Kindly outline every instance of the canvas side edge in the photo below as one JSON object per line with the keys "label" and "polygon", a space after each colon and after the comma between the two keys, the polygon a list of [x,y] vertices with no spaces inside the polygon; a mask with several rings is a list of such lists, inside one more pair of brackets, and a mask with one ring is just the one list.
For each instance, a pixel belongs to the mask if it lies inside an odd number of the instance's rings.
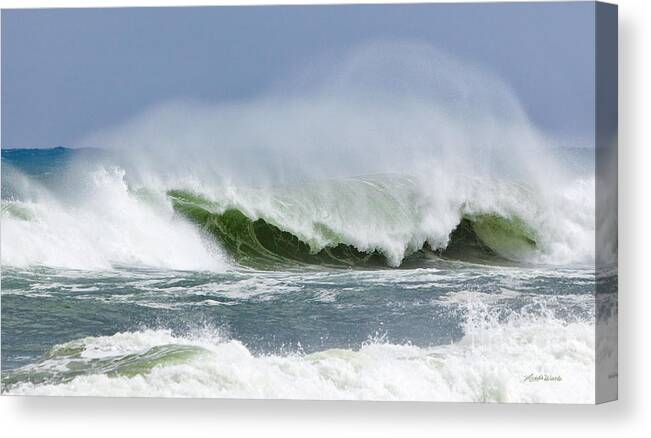
{"label": "canvas side edge", "polygon": [[595,7],[595,199],[595,270],[596,274],[595,343],[595,403],[601,403],[617,400],[618,396],[618,268],[617,256],[618,246],[617,226],[618,202],[617,189],[618,163],[618,5],[596,2]]}

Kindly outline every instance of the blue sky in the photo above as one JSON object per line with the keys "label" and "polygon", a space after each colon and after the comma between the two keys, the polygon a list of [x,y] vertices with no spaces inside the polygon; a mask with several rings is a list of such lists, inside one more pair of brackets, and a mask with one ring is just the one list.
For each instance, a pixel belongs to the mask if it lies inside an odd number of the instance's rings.
{"label": "blue sky", "polygon": [[375,39],[407,39],[423,41],[497,75],[513,88],[533,122],[550,135],[585,147],[594,130],[594,6],[593,2],[539,3],[238,7],[2,10],[2,147],[49,147],[59,145],[75,146],[80,139],[100,129],[121,123],[153,104],[172,99],[188,98],[211,102],[252,98],[321,52],[342,49]]}

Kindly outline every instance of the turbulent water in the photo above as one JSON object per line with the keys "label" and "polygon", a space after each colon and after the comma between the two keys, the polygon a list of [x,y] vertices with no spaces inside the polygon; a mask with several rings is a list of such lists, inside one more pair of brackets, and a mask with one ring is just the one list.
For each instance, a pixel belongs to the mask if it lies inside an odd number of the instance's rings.
{"label": "turbulent water", "polygon": [[[393,175],[306,184],[292,190],[277,189],[272,198],[253,191],[213,199],[185,190],[150,192],[129,188],[120,169],[101,167],[102,154],[88,150],[3,150],[2,257],[2,389],[11,394],[64,394],[503,401],[592,401],[594,384],[594,268],[536,264],[554,255],[554,249],[530,217],[500,214],[500,210],[461,210],[443,236],[434,234],[423,225],[426,206],[417,207],[415,181]],[[82,183],[74,181],[79,198],[71,201],[66,176],[76,156],[93,169]],[[521,188],[504,186],[505,195],[524,203],[529,193]],[[563,381],[524,381],[530,375],[562,376]],[[345,203],[330,205],[333,196]]]}
{"label": "turbulent water", "polygon": [[[595,339],[595,198],[594,149],[552,148],[531,125],[507,89],[426,47],[400,46],[380,49],[371,47],[351,55],[322,81],[311,79],[311,90],[273,92],[252,101],[214,106],[178,102],[152,108],[130,122],[85,140],[102,148],[2,149],[2,392],[20,394],[536,402],[595,402]],[[616,289],[615,274],[601,280]],[[601,254],[606,265],[617,255]]]}

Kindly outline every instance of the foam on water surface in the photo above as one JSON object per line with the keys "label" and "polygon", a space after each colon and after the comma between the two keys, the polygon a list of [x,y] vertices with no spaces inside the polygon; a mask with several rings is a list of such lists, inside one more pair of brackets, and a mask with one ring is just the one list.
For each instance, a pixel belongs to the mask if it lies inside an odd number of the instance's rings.
{"label": "foam on water surface", "polygon": [[[87,338],[54,347],[43,361],[13,373],[49,374],[51,381],[5,384],[5,390],[13,394],[210,397],[389,400],[481,401],[486,402],[563,402],[594,403],[594,325],[588,322],[567,323],[547,314],[511,313],[502,322],[481,299],[466,297],[455,298],[464,303],[468,313],[463,338],[454,344],[429,347],[389,343],[380,338],[367,341],[357,349],[330,349],[307,354],[255,354],[239,341],[226,338],[219,331],[205,328],[183,336],[175,335],[169,330],[149,330],[121,333],[112,336]],[[110,364],[102,373],[66,374],[65,370],[96,366],[98,361]],[[140,356],[154,363],[141,363],[134,369],[132,356]]]}

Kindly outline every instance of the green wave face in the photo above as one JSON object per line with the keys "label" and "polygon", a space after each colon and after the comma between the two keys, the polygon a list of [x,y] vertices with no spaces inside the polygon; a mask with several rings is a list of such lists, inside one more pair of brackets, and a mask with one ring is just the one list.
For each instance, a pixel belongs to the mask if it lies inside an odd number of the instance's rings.
{"label": "green wave face", "polygon": [[3,386],[7,386],[20,382],[29,382],[33,384],[58,384],[68,382],[78,376],[93,374],[105,374],[109,376],[119,376],[132,377],[149,373],[154,367],[182,364],[204,353],[204,348],[190,345],[178,345],[172,344],[155,346],[141,352],[98,358],[87,358],[81,357],[86,348],[82,341],[73,341],[66,344],[56,346],[42,356],[41,360],[29,366],[3,373],[2,380]]}
{"label": "green wave face", "polygon": [[10,201],[4,201],[3,199],[1,210],[3,215],[6,215],[13,218],[26,221],[29,221],[33,219],[33,215],[29,208],[14,202]]}
{"label": "green wave face", "polygon": [[[361,252],[352,246],[341,243],[316,251],[296,236],[262,219],[252,219],[238,209],[226,208],[200,195],[184,191],[173,190],[168,192],[174,209],[210,235],[216,238],[237,262],[246,266],[263,269],[283,265],[315,265],[337,267],[373,267],[382,268],[388,266],[385,257],[377,251],[369,253]],[[431,260],[434,254],[444,258],[482,263],[500,263],[523,260],[536,249],[535,235],[522,220],[490,214],[466,215],[451,233],[449,243],[445,249],[432,251],[425,244],[422,249],[406,257],[400,266],[416,267]],[[320,229],[322,233],[328,232]]]}
{"label": "green wave face", "polygon": [[526,259],[536,248],[536,237],[533,231],[520,219],[516,217],[510,218],[488,214],[468,217],[472,224],[472,228],[479,241],[500,256],[509,260],[519,260]]}
{"label": "green wave face", "polygon": [[460,223],[451,234],[448,246],[438,253],[446,258],[489,264],[495,263],[502,264],[506,262],[516,262],[527,259],[537,248],[535,234],[524,222],[517,218],[510,218],[489,214],[465,215]]}
{"label": "green wave face", "polygon": [[182,191],[170,191],[168,194],[176,211],[180,213],[212,236],[216,237],[238,263],[255,268],[269,268],[278,264],[310,264],[336,267],[357,266],[373,266],[380,267],[386,265],[384,257],[377,252],[368,253],[360,252],[350,245],[341,244],[315,252],[305,243],[292,234],[282,230],[262,219],[253,220],[237,209],[228,209],[221,211],[219,205],[199,195]]}

